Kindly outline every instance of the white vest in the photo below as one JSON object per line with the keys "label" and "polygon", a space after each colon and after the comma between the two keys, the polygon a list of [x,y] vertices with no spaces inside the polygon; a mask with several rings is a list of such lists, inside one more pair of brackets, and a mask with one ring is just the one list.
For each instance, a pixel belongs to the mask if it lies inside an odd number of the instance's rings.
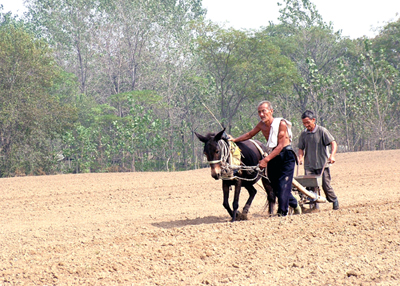
{"label": "white vest", "polygon": [[278,139],[279,127],[281,121],[283,120],[286,122],[289,136],[290,142],[292,141],[292,130],[291,132],[292,123],[289,121],[283,118],[274,118],[270,128],[269,138],[267,144],[267,150],[268,154],[271,153],[274,148],[277,147],[278,143]]}

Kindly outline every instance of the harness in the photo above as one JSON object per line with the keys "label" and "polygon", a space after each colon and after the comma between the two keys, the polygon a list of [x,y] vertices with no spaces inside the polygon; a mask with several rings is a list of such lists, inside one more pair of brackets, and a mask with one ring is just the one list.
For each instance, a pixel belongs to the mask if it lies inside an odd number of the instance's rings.
{"label": "harness", "polygon": [[[229,141],[229,145],[225,140],[218,140],[218,146],[220,150],[221,156],[219,160],[207,161],[208,165],[221,163],[221,167],[224,171],[223,174],[228,174],[233,173],[233,176],[222,176],[221,179],[224,180],[233,180],[237,179],[249,181],[257,180],[258,175],[267,179],[269,178],[263,174],[264,172],[260,169],[258,165],[256,166],[246,166],[238,160],[237,165],[233,164],[234,158],[233,154],[238,151],[240,156],[242,156],[239,148],[233,142]],[[252,179],[241,177],[237,175],[241,171],[257,172],[259,174]],[[262,155],[263,156],[267,155],[262,149],[254,140],[249,140],[255,145]]]}

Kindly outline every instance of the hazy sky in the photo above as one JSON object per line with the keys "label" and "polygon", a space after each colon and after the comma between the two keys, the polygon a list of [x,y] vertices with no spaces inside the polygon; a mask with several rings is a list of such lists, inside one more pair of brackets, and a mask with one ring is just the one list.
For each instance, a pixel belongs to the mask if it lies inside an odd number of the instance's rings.
{"label": "hazy sky", "polygon": [[[385,22],[400,18],[400,0],[320,0],[311,0],[316,6],[319,12],[322,16],[325,22],[332,22],[335,30],[342,30],[342,34],[351,38],[357,38],[365,35],[369,37],[375,36],[371,31],[371,27],[376,27],[383,26]],[[276,2],[284,2],[277,0],[213,0],[203,0],[203,6],[208,9],[207,15],[210,20],[221,23],[228,21],[230,25],[237,29],[244,28],[257,28],[268,25],[269,21],[276,23],[279,15],[279,8]],[[399,13],[397,17],[395,13]]]}
{"label": "hazy sky", "polygon": [[[375,34],[370,28],[383,26],[385,22],[396,20],[400,17],[400,0],[316,0],[312,0],[321,15],[326,22],[333,22],[335,30],[342,30],[343,36],[348,36],[353,39],[365,35],[372,38]],[[268,25],[269,21],[276,22],[279,15],[279,8],[276,3],[281,0],[203,0],[203,6],[208,9],[207,18],[215,22],[224,23],[237,29],[256,29]],[[5,12],[10,11],[21,14],[24,11],[23,0],[0,0]]]}

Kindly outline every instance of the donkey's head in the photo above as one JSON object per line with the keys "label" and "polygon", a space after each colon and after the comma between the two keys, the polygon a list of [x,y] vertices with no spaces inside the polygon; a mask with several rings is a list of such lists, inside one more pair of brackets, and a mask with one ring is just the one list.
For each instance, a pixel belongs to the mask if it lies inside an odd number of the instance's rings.
{"label": "donkey's head", "polygon": [[195,136],[196,135],[200,141],[204,143],[204,149],[203,151],[206,156],[211,168],[211,174],[213,178],[217,180],[221,178],[221,176],[226,176],[227,169],[223,167],[227,165],[226,161],[229,155],[229,151],[226,146],[227,146],[225,142],[220,142],[220,141],[225,130],[225,129],[216,134],[210,133],[205,136],[203,136],[195,132]]}

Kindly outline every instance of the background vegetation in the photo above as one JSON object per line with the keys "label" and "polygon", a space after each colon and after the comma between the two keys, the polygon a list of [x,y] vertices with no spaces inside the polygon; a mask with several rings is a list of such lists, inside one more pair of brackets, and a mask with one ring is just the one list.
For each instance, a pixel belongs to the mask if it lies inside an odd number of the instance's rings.
{"label": "background vegetation", "polygon": [[306,108],[317,113],[318,123],[328,128],[334,134],[341,151],[381,150],[400,148],[400,80],[400,18],[381,27],[377,37],[351,40],[344,37],[320,16],[316,7],[309,0],[282,0],[279,24],[270,24],[257,30],[237,30],[225,28],[204,20],[206,13],[200,0],[135,0],[131,1],[47,0],[27,0],[26,4],[29,11],[22,19],[0,11],[0,176],[31,175],[66,173],[128,171],[171,171],[198,168],[202,166],[202,146],[192,132],[204,133],[221,131],[220,123],[235,137],[249,130],[257,123],[256,105],[265,98],[274,104],[275,116],[283,116],[294,123],[295,144],[302,129],[300,115]]}

